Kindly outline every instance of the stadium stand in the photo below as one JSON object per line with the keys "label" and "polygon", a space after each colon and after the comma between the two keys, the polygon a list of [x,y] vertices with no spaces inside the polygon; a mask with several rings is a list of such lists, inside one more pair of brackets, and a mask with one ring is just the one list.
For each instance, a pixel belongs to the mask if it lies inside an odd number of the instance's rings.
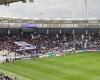
{"label": "stadium stand", "polygon": [[47,56],[48,55],[52,56],[57,55],[62,55],[63,57],[63,53],[77,51],[87,51],[85,50],[92,51],[90,50],[95,51],[95,50],[99,51],[100,49],[100,35],[99,20],[91,20],[87,21],[83,20],[75,20],[77,21],[69,20],[38,20],[26,19],[8,18],[1,18],[0,27],[0,53],[3,57],[7,56],[6,57],[4,60],[12,61],[18,59],[24,58],[26,59],[32,57],[37,57],[37,58],[43,55]]}
{"label": "stadium stand", "polygon": [[99,34],[94,33],[88,34],[52,34],[54,33],[46,34],[34,34],[28,33],[24,33],[22,34],[15,34],[3,35],[4,37],[1,36],[0,39],[0,46],[1,52],[0,54],[6,55],[8,54],[13,55],[13,53],[17,53],[22,54],[27,53],[31,55],[36,53],[39,54],[44,54],[49,52],[50,51],[56,52],[59,51],[57,52],[63,51],[61,52],[66,51],[71,49],[78,50],[83,50],[87,49],[90,50],[88,49],[99,50],[100,48],[100,41]]}

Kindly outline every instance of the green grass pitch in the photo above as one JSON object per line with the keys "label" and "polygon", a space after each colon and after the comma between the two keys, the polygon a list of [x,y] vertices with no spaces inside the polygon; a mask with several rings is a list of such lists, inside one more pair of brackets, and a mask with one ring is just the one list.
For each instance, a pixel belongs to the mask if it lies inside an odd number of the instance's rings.
{"label": "green grass pitch", "polygon": [[42,58],[35,60],[34,59],[28,60],[17,61],[13,62],[0,64],[0,71],[10,75],[16,76],[17,78],[17,80],[100,80],[100,52],[85,52],[78,54],[74,54],[68,55],[61,57],[44,58]]}

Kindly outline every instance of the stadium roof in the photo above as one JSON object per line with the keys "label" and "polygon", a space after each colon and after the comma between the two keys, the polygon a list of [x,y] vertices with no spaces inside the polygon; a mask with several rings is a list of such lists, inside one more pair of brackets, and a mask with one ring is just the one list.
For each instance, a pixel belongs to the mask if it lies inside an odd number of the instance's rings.
{"label": "stadium roof", "polygon": [[49,23],[60,23],[71,24],[76,23],[76,24],[80,23],[78,24],[83,23],[93,23],[100,24],[100,20],[95,18],[91,18],[87,20],[83,19],[79,19],[81,18],[75,20],[69,19],[61,20],[63,19],[46,19],[48,18],[44,19],[46,18],[42,19],[36,18],[35,19],[23,18],[11,17],[13,18],[4,17],[0,17],[0,23],[42,23],[40,24],[44,23],[42,24]]}
{"label": "stadium roof", "polygon": [[[0,0],[0,5],[3,5],[7,6],[11,3],[22,1],[24,3],[28,2],[26,1],[28,0]],[[29,2],[33,2],[33,0],[29,0]]]}
{"label": "stadium roof", "polygon": [[55,19],[37,19],[39,18],[35,19],[23,18],[15,18],[17,17],[12,18],[4,17],[0,17],[0,28],[17,28],[21,27],[21,25],[25,23],[30,24],[35,24],[39,27],[44,28],[74,28],[72,27],[77,28],[88,28],[86,27],[90,28],[88,27],[93,28],[100,28],[100,20],[92,18],[92,19],[87,20],[83,19],[71,20],[67,19],[69,20],[65,19],[67,20]]}

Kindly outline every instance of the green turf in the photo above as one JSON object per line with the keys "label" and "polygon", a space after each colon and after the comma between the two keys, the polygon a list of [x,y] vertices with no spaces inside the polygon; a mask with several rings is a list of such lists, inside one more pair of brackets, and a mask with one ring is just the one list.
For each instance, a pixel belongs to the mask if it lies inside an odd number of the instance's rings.
{"label": "green turf", "polygon": [[100,80],[100,56],[99,52],[92,53],[84,52],[86,53],[76,54],[67,55],[63,57],[60,57],[44,58],[43,58],[35,60],[34,59],[28,60],[18,61],[9,63],[1,64],[0,65],[0,71],[4,72],[4,73],[12,75],[17,77],[18,80]]}

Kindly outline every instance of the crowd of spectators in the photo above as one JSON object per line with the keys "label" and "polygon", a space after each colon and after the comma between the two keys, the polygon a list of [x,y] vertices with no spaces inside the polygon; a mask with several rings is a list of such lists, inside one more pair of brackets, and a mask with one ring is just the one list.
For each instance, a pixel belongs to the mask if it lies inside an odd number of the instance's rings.
{"label": "crowd of spectators", "polygon": [[16,80],[16,76],[14,79],[9,76],[5,75],[4,73],[0,73],[0,80]]}
{"label": "crowd of spectators", "polygon": [[[14,34],[4,35],[0,35],[0,50],[6,50],[16,52],[17,47],[19,47],[13,42],[18,41],[23,41],[33,45],[36,46],[35,52],[36,51],[37,53],[41,53],[44,54],[51,50],[57,51],[62,50],[66,50],[74,48],[75,50],[79,50],[85,48],[96,48],[100,49],[100,39],[99,34],[94,33],[88,34],[76,34],[78,35],[74,34],[31,34],[25,33],[23,34]],[[31,51],[27,51],[30,52],[31,54]]]}

